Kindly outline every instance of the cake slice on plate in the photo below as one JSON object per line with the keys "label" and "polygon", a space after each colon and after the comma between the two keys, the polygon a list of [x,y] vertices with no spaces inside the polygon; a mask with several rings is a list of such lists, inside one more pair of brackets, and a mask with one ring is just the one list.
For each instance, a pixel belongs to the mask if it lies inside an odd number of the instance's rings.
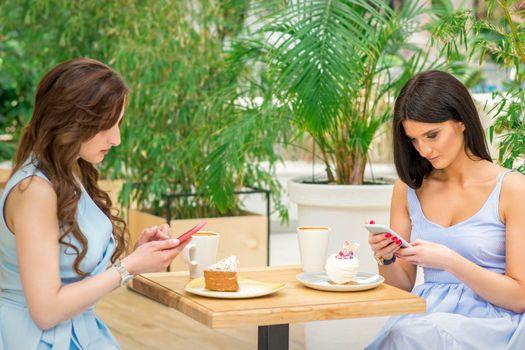
{"label": "cake slice on plate", "polygon": [[234,292],[239,290],[239,285],[237,279],[238,260],[236,256],[231,256],[221,260],[215,264],[205,269],[204,274],[205,285],[206,289],[214,291],[219,291]]}

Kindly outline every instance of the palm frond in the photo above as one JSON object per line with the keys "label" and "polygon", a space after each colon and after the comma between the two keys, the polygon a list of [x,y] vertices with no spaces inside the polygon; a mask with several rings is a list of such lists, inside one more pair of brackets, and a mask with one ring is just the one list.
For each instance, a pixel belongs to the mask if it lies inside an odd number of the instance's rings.
{"label": "palm frond", "polygon": [[273,67],[271,75],[277,86],[276,90],[281,92],[280,99],[293,103],[296,116],[306,130],[320,132],[334,126],[334,115],[341,115],[348,109],[347,102],[349,96],[358,94],[364,84],[355,78],[362,76],[368,62],[363,57],[378,57],[382,49],[373,39],[381,35],[380,26],[386,26],[394,13],[381,1],[340,1],[304,1],[291,6],[261,30],[269,34],[268,45],[270,46],[269,65]]}

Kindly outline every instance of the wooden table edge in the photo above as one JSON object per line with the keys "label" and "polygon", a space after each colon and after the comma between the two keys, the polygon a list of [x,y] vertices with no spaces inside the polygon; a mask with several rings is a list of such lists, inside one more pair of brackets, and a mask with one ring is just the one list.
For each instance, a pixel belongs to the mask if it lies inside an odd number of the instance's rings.
{"label": "wooden table edge", "polygon": [[[160,303],[182,313],[191,318],[213,329],[209,315],[214,315],[214,312],[198,303],[188,299],[184,300],[181,304],[180,296],[177,293],[146,277],[140,275],[135,277],[130,285],[128,285],[128,289]],[[150,292],[155,290],[155,288],[160,288],[166,291],[168,295],[174,296],[170,301],[168,298],[162,298],[158,295],[152,296]],[[193,311],[190,314],[189,310]]]}
{"label": "wooden table edge", "polygon": [[[426,303],[424,299],[415,295],[409,300],[391,300],[387,299],[380,302],[385,307],[378,311],[371,312],[366,310],[370,303],[379,303],[376,301],[363,303],[357,307],[360,311],[356,314],[356,305],[351,303],[341,303],[334,318],[334,312],[330,312],[330,317],[317,317],[311,314],[311,307],[290,307],[271,310],[257,309],[215,312],[190,299],[181,300],[180,296],[175,292],[148,278],[152,276],[165,276],[166,273],[138,276],[134,279],[129,289],[169,307],[173,308],[191,318],[211,328],[228,328],[239,327],[232,320],[247,326],[251,325],[258,326],[273,325],[285,323],[298,323],[327,320],[358,318],[360,313],[368,317],[391,316],[406,314],[424,313],[426,309]],[[265,316],[270,316],[277,312],[284,312],[293,313],[293,317],[289,318],[285,321],[281,321],[273,319],[267,321]],[[158,294],[152,295],[151,291],[156,289],[161,288],[174,298],[162,298]],[[334,306],[317,306],[317,311],[321,312],[325,309],[332,309]],[[398,303],[403,303],[402,310],[391,311]],[[351,306],[353,312],[349,315],[346,311]]]}
{"label": "wooden table edge", "polygon": [[[367,304],[376,303],[377,301],[366,303],[362,303],[357,307],[362,310],[362,316],[355,313],[356,305],[351,303],[341,303],[337,312],[332,311],[333,306],[323,305],[317,307],[316,312],[321,313],[326,309],[331,310],[330,316],[322,317],[314,317],[309,307],[295,307],[276,309],[270,311],[254,309],[245,311],[227,311],[214,314],[213,320],[209,323],[211,328],[227,328],[238,327],[233,321],[239,322],[244,325],[261,326],[275,325],[287,323],[303,323],[307,322],[331,320],[388,316],[394,316],[408,314],[424,313],[426,310],[426,303],[423,298],[418,297],[408,301],[403,301],[402,310],[390,311],[377,311],[373,312],[367,311]],[[295,313],[292,317],[288,316],[286,320],[265,320],[265,316],[271,315],[276,312],[280,312]],[[388,306],[393,307],[402,301],[396,300],[387,300],[379,302],[386,307],[382,310],[387,310]],[[350,313],[346,312],[348,306],[351,306],[353,311]]]}

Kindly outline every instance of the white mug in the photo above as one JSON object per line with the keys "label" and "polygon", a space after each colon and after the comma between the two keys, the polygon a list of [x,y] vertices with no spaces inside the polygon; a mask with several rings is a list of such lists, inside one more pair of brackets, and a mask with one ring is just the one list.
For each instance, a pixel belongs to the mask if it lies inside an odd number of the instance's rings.
{"label": "white mug", "polygon": [[326,263],[328,245],[330,232],[330,228],[325,226],[299,226],[297,230],[300,252],[301,263],[304,272],[319,272],[324,271],[325,261]]}
{"label": "white mug", "polygon": [[188,264],[190,277],[192,279],[202,277],[204,269],[216,263],[219,239],[220,237],[219,233],[208,231],[199,231],[193,235],[189,244],[184,248],[183,253],[184,260]]}

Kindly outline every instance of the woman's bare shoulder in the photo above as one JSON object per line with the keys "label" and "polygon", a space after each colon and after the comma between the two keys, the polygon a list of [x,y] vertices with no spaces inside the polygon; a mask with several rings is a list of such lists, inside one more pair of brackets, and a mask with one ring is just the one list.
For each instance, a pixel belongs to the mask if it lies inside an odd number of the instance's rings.
{"label": "woman's bare shoulder", "polygon": [[397,179],[394,184],[393,192],[392,197],[392,203],[401,203],[406,205],[407,201],[407,195],[408,185],[401,180]]}
{"label": "woman's bare shoulder", "polygon": [[50,182],[38,176],[30,176],[20,181],[13,189],[9,195],[10,199],[23,200],[56,200],[57,196],[55,191],[52,186]]}
{"label": "woman's bare shoulder", "polygon": [[502,191],[508,193],[512,193],[516,195],[525,195],[525,176],[519,172],[513,171],[506,174],[502,186]]}
{"label": "woman's bare shoulder", "polygon": [[37,176],[32,176],[20,181],[9,193],[5,203],[4,213],[7,226],[8,226],[12,233],[17,231],[16,222],[28,224],[28,222],[37,220],[41,224],[48,218],[56,217],[57,204],[57,196],[51,184],[44,179]]}
{"label": "woman's bare shoulder", "polygon": [[525,177],[523,174],[514,171],[506,174],[502,184],[500,196],[500,214],[505,221],[506,215],[523,215],[523,211],[525,207],[523,200],[525,196]]}
{"label": "woman's bare shoulder", "polygon": [[407,185],[407,184],[402,181],[402,180],[398,178],[394,183],[394,189],[401,190],[406,190],[408,186]]}

